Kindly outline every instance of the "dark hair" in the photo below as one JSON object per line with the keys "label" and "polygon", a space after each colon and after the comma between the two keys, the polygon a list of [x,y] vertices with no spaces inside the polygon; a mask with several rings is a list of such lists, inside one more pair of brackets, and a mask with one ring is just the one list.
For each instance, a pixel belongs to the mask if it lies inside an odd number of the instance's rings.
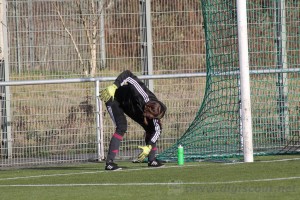
{"label": "dark hair", "polygon": [[147,102],[144,108],[144,123],[147,124],[147,118],[150,119],[156,118],[157,119],[161,119],[164,115],[166,111],[166,106],[162,103],[158,101],[150,101],[148,102]]}

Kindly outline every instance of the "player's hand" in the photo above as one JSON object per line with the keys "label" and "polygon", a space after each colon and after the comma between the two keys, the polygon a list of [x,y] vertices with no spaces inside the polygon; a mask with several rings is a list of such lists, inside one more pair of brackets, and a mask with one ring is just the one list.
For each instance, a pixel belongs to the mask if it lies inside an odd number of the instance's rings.
{"label": "player's hand", "polygon": [[109,86],[100,92],[100,99],[106,103],[112,98],[113,100],[115,93],[115,92],[117,88],[118,87],[114,84],[113,84]]}
{"label": "player's hand", "polygon": [[138,148],[142,149],[142,151],[138,156],[138,160],[139,162],[143,162],[143,161],[149,154],[152,148],[152,146],[150,145],[146,145],[148,146],[138,146]]}

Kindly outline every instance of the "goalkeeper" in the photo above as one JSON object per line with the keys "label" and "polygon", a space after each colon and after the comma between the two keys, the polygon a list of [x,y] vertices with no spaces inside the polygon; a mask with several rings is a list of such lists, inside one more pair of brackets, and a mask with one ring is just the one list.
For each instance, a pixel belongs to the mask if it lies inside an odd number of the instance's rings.
{"label": "goalkeeper", "polygon": [[143,127],[145,131],[145,140],[146,146],[139,146],[142,150],[138,157],[138,161],[141,162],[148,157],[148,167],[160,167],[164,165],[156,159],[155,156],[157,149],[156,145],[157,141],[160,136],[162,127],[160,119],[163,117],[166,111],[166,106],[161,102],[157,98],[145,85],[144,83],[128,70],[126,70],[117,77],[113,84],[109,86],[100,92],[100,99],[105,102],[108,112],[116,127],[115,132],[110,141],[108,153],[106,160],[106,170],[117,170],[121,169],[114,161],[115,157],[119,150],[120,142],[127,130],[127,122],[125,114]]}

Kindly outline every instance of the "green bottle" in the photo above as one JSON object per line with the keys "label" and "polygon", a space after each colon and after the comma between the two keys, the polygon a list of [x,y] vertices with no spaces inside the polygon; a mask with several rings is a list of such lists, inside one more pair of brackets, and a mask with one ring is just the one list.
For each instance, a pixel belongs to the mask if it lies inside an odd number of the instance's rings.
{"label": "green bottle", "polygon": [[182,146],[180,144],[178,147],[178,165],[184,165],[184,150]]}

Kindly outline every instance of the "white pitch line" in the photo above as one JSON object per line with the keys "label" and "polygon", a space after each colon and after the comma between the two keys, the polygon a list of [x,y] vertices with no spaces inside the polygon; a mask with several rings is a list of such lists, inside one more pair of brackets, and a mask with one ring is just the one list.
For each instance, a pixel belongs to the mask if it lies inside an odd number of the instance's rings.
{"label": "white pitch line", "polygon": [[291,159],[286,159],[276,160],[262,161],[258,161],[261,162],[267,163],[276,162],[282,162],[289,161],[300,160],[300,158],[289,158]]}
{"label": "white pitch line", "polygon": [[84,172],[74,173],[58,174],[54,174],[42,175],[30,176],[16,177],[0,178],[0,181],[11,180],[25,179],[36,178],[50,177],[63,176],[79,175],[86,174],[92,174],[104,172],[105,171],[100,171],[96,172]]}
{"label": "white pitch line", "polygon": [[[268,163],[279,162],[294,161],[300,160],[300,158],[289,158],[291,159],[287,159],[273,160],[259,161],[255,161],[255,163]],[[231,163],[225,163],[223,164],[228,165],[243,164],[248,164],[244,162],[233,162]]]}
{"label": "white pitch line", "polygon": [[[117,171],[112,171],[114,172],[108,171],[102,171],[82,172],[74,173],[54,174],[40,175],[32,176],[26,176],[16,177],[0,178],[0,181],[10,180],[27,179],[35,178],[52,177],[66,176],[79,175],[91,174],[106,173],[128,172],[133,171],[152,170],[166,169],[173,168],[193,167],[204,167],[213,165],[212,163],[206,164],[201,163],[203,164],[199,165],[196,165],[198,164],[192,165],[188,165],[180,166],[176,165],[172,166],[167,166],[159,168],[141,168],[129,169],[125,169]],[[291,159],[276,160],[266,161],[257,161],[260,162],[279,162],[296,160],[300,160],[300,158],[293,158]],[[236,162],[232,163],[222,163],[225,165],[248,164],[247,163],[241,162]]]}
{"label": "white pitch line", "polygon": [[151,170],[155,170],[173,168],[192,167],[196,167],[207,166],[211,164],[202,165],[204,164],[200,165],[190,165],[178,166],[176,165],[172,166],[168,166],[157,168],[142,168],[130,169],[126,169],[115,171],[102,171],[84,172],[73,173],[55,174],[40,175],[32,176],[24,176],[16,177],[0,178],[0,181],[10,180],[27,179],[34,178],[53,177],[65,176],[80,175],[90,174],[105,173],[110,173],[125,172],[134,171]]}
{"label": "white pitch line", "polygon": [[167,182],[161,183],[157,182],[157,183],[153,182],[145,183],[108,183],[80,184],[34,184],[22,185],[18,184],[14,185],[0,185],[0,187],[64,187],[93,186],[153,186],[162,185],[166,186],[175,185],[209,185],[230,184],[242,183],[261,182],[267,182],[276,181],[291,180],[300,179],[300,177],[284,177],[280,178],[260,179],[249,180],[231,181],[211,182]]}

